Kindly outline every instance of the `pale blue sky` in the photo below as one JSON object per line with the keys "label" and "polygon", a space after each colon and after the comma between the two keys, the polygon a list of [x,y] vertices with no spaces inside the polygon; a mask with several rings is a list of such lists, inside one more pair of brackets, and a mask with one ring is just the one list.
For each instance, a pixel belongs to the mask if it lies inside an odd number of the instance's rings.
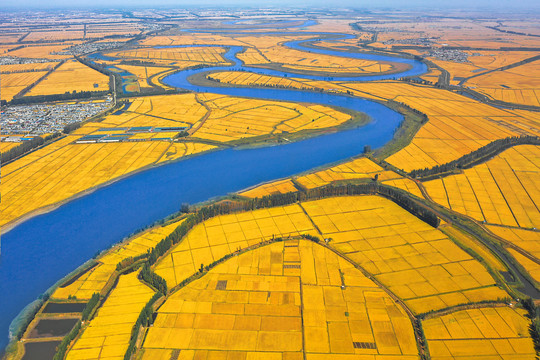
{"label": "pale blue sky", "polygon": [[[308,7],[319,6],[328,6],[328,0],[261,0],[257,1],[249,0],[224,0],[220,1],[214,0],[100,0],[7,0],[0,0],[0,7],[38,8],[51,7],[121,7],[125,8],[132,7],[156,7],[165,6],[170,7],[197,6],[222,6],[233,5],[262,7],[267,6],[304,6]],[[475,8],[482,7],[486,8],[533,9],[540,9],[540,0],[454,0],[450,1],[430,0],[408,0],[404,1],[394,0],[332,0],[332,7],[354,7],[358,8],[373,7],[391,7],[402,8],[408,6],[416,7],[421,6],[430,7]]]}

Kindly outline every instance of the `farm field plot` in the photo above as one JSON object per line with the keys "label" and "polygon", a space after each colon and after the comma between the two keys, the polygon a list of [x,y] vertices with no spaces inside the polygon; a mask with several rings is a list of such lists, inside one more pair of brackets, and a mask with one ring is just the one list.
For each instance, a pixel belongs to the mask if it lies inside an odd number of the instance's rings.
{"label": "farm field plot", "polygon": [[284,179],[286,180],[281,180],[262,185],[246,191],[239,193],[239,195],[245,196],[251,198],[263,197],[264,196],[276,194],[281,194],[291,192],[298,191],[293,182],[288,179]]}
{"label": "farm field plot", "polygon": [[530,259],[522,254],[511,248],[507,248],[508,251],[515,259],[529,274],[537,283],[540,283],[540,264]]}
{"label": "farm field plot", "polygon": [[316,130],[340,125],[351,119],[350,115],[322,105],[302,105],[293,103],[239,98],[209,94],[203,94],[198,96],[210,110],[210,115],[201,127],[192,136],[196,138],[224,142],[232,141],[250,137],[273,134],[290,133],[306,130]]}
{"label": "farm field plot", "polygon": [[101,123],[103,127],[123,127],[154,126],[175,127],[192,125],[201,120],[206,115],[208,111],[198,99],[200,95],[190,94],[180,94],[178,95],[154,96],[135,98],[130,99],[130,104],[126,111],[120,114],[112,114],[106,117]]}
{"label": "farm field plot", "polygon": [[172,232],[184,221],[181,220],[165,226],[159,226],[136,236],[121,244],[107,251],[104,255],[97,259],[98,265],[94,267],[70,284],[64,287],[57,288],[51,297],[55,299],[67,299],[71,296],[75,296],[78,299],[90,299],[93,293],[100,293],[116,269],[117,264],[122,260],[130,257],[134,257],[145,253]]}
{"label": "farm field plot", "polygon": [[443,233],[420,220],[393,202],[377,196],[361,196],[357,197],[338,197],[306,202],[300,204],[325,238],[331,238],[329,245],[339,251],[364,268],[396,295],[401,298],[410,309],[416,313],[423,313],[466,303],[472,303],[485,300],[495,300],[507,297],[507,293],[496,286],[494,280],[483,266],[462,250]]}
{"label": "farm field plot", "polygon": [[136,321],[142,309],[154,293],[150,288],[140,282],[137,278],[137,272],[120,277],[117,284],[91,321],[89,325],[67,353],[66,359],[71,360],[98,359],[123,359],[128,346],[132,328]]}
{"label": "farm field plot", "polygon": [[540,174],[540,147],[531,145],[520,145],[507,150],[487,162],[463,171],[463,173],[425,182],[425,186],[428,192],[436,202],[455,211],[469,216],[479,221],[484,221],[488,223],[521,227],[525,228],[540,227],[540,212],[538,208],[540,201],[540,191],[537,179]]}
{"label": "farm field plot", "polygon": [[[417,184],[413,181],[409,179],[403,178],[395,172],[386,170],[367,158],[361,157],[327,169],[296,177],[293,178],[296,183],[305,189],[311,189],[329,184],[336,181],[342,181],[358,179],[372,179],[377,175],[379,181],[386,185],[392,186],[403,190],[422,198],[423,196]],[[272,194],[292,192],[298,190],[292,180],[288,179],[265,184],[250,190],[240,193],[240,195],[254,198]]]}
{"label": "farm field plot", "polygon": [[292,240],[261,247],[232,258],[212,269],[208,274],[172,294],[158,311],[158,315],[143,344],[144,353],[142,359],[168,358],[179,352],[183,359],[220,358],[301,360],[304,356],[308,359],[356,358],[385,359],[392,358],[417,359],[417,349],[410,320],[402,309],[390,297],[350,264],[331,251],[306,240]]}
{"label": "farm field plot", "polygon": [[430,351],[431,359],[436,360],[480,359],[484,360],[531,359],[535,357],[533,342],[529,335],[528,325],[529,321],[525,316],[525,311],[521,309],[514,309],[507,307],[496,307],[494,308],[483,308],[460,311],[423,321],[423,327]]}
{"label": "farm field plot", "polygon": [[535,61],[517,67],[502,71],[498,71],[470,79],[467,83],[468,87],[473,87],[478,91],[494,99],[512,103],[536,106],[540,106],[540,61]]}
{"label": "farm field plot", "polygon": [[84,33],[81,28],[81,31],[72,30],[64,31],[66,30],[50,31],[32,31],[25,39],[25,41],[33,42],[52,41],[59,41],[57,42],[68,40],[74,40],[83,39]]}
{"label": "farm field plot", "polygon": [[0,142],[0,153],[5,152],[9,150],[14,147],[18,146],[19,144],[20,143],[10,142]]}
{"label": "farm field plot", "polygon": [[2,73],[2,78],[0,91],[1,95],[0,99],[3,100],[9,101],[22,90],[31,85],[37,81],[46,74],[46,71],[36,71],[34,72]]}
{"label": "farm field plot", "polygon": [[40,95],[63,94],[66,92],[81,91],[109,91],[109,77],[98,72],[75,60],[70,60],[63,64],[46,78],[29,91],[26,95],[29,96]]}
{"label": "farm field plot", "polygon": [[407,171],[424,168],[446,163],[462,156],[494,140],[510,136],[528,135],[538,135],[540,127],[536,121],[532,127],[530,124],[531,118],[524,114],[522,116],[508,110],[499,109],[442,89],[435,89],[427,87],[393,82],[368,83],[353,83],[346,85],[351,89],[404,103],[409,106],[420,111],[428,116],[429,120],[417,133],[409,145],[386,159],[390,163]]}
{"label": "farm field plot", "polygon": [[340,181],[356,179],[371,179],[378,175],[378,180],[384,184],[399,188],[415,195],[419,197],[423,197],[417,185],[411,180],[403,178],[398,174],[392,171],[384,169],[368,158],[363,157],[355,159],[330,168],[295,178],[298,184],[307,189],[310,189],[326,185],[335,181]]}
{"label": "farm field plot", "polygon": [[56,60],[67,59],[71,57],[70,55],[59,55],[55,53],[60,52],[80,42],[73,41],[75,42],[69,42],[49,44],[29,45],[19,49],[11,51],[9,54],[12,56],[26,58],[43,58],[47,59]]}
{"label": "farm field plot", "polygon": [[179,62],[187,62],[218,64],[225,64],[228,62],[222,57],[225,52],[225,48],[213,47],[186,47],[184,48],[143,48],[131,50],[108,53],[107,55],[118,58],[148,60],[152,62],[153,60],[162,61],[166,61],[170,63]]}
{"label": "farm field plot", "polygon": [[142,66],[124,65],[118,65],[117,67],[121,69],[125,70],[133,74],[137,77],[139,87],[144,88],[150,88],[151,86],[148,82],[148,78],[149,78],[156,74],[173,69],[169,67]]}
{"label": "farm field plot", "polygon": [[[286,37],[280,36],[273,36],[262,35],[258,36],[235,36],[236,39],[253,46],[259,51],[263,58],[268,60],[272,63],[278,64],[291,70],[310,71],[322,72],[329,71],[333,73],[347,73],[370,74],[394,71],[401,67],[397,64],[350,58],[340,57],[322,54],[318,54],[292,49],[281,45],[283,41],[292,40]],[[261,57],[251,57],[246,54],[240,58],[247,65],[254,65],[261,64]],[[296,35],[295,40],[300,38]]]}
{"label": "farm field plot", "polygon": [[0,65],[0,72],[3,76],[8,73],[28,72],[41,71],[46,71],[51,69],[59,63],[55,62],[44,62],[42,63],[32,63],[20,64]]}
{"label": "farm field plot", "polygon": [[274,237],[284,237],[295,236],[305,233],[314,233],[314,227],[298,205],[288,205],[288,206],[257,210],[235,214],[223,215],[215,217],[195,226],[188,234],[183,241],[175,246],[171,252],[156,264],[156,273],[165,279],[169,287],[174,287],[184,279],[192,275],[199,269],[201,264],[207,265],[238,249],[254,245]]}
{"label": "farm field plot", "polygon": [[489,230],[496,235],[516,245],[529,253],[539,259],[540,259],[540,232],[531,230],[520,229],[516,228],[511,228],[503,227],[499,226],[487,225],[488,230]]}
{"label": "farm field plot", "polygon": [[140,42],[141,45],[146,46],[166,46],[189,45],[214,45],[245,46],[246,44],[231,37],[224,34],[214,34],[200,33],[196,34],[185,33],[181,35],[176,35],[164,36],[160,35],[146,38]]}

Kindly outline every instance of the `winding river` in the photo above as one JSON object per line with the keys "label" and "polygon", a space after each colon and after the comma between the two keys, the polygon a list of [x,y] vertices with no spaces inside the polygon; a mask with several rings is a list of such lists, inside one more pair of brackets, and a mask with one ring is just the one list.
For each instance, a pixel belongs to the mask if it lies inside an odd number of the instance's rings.
{"label": "winding river", "polygon": [[[354,58],[407,63],[411,68],[403,73],[361,77],[318,77],[243,66],[236,56],[242,47],[230,46],[225,56],[234,65],[228,66],[182,71],[168,77],[163,81],[177,87],[198,92],[209,92],[227,95],[339,106],[368,114],[371,120],[366,126],[324,135],[284,145],[251,149],[229,149],[212,152],[142,171],[69,202],[50,212],[36,216],[20,224],[2,236],[0,269],[0,350],[7,346],[9,325],[21,310],[60,279],[100,251],[104,250],[135,231],[178,210],[182,203],[196,203],[237,191],[263,182],[286,177],[360,154],[365,144],[377,149],[392,139],[394,131],[403,119],[402,115],[376,102],[345,96],[280,89],[216,87],[192,85],[188,77],[198,73],[215,70],[242,70],[271,75],[330,80],[368,81],[418,75],[426,71],[425,64],[409,59],[309,48],[304,48],[303,43],[313,40],[289,41],[285,46],[317,53]],[[351,37],[346,34],[331,34],[334,40]],[[329,35],[321,33],[297,33],[286,32],[278,34]]]}

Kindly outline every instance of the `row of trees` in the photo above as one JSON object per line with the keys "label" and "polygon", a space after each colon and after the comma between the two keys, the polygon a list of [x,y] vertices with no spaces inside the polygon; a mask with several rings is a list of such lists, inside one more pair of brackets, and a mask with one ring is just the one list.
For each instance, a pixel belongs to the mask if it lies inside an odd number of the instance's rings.
{"label": "row of trees", "polygon": [[28,104],[48,102],[73,100],[78,99],[87,99],[95,97],[102,97],[106,95],[109,91],[74,91],[72,92],[67,92],[63,94],[42,95],[28,96],[17,98],[12,99],[9,103],[11,105],[24,105]]}
{"label": "row of trees", "polygon": [[44,137],[37,136],[33,138],[33,139],[21,142],[18,146],[12,148],[0,154],[0,160],[3,164],[21,156],[22,155],[37,148],[45,143],[61,136],[61,133],[55,133]]}
{"label": "row of trees", "polygon": [[469,168],[485,161],[505,150],[513,146],[527,144],[536,145],[540,145],[540,138],[537,136],[523,136],[519,137],[510,137],[496,140],[470,153],[450,162],[441,165],[437,165],[431,168],[420,169],[411,171],[409,175],[416,178],[424,178],[438,176],[459,169]]}
{"label": "row of trees", "polygon": [[83,310],[82,315],[82,320],[84,321],[89,319],[94,310],[98,304],[100,299],[100,297],[99,293],[93,293],[93,294]]}
{"label": "row of trees", "polygon": [[164,295],[157,291],[153,296],[147,303],[141,312],[137,320],[132,329],[129,345],[124,357],[125,360],[130,360],[133,353],[135,351],[137,339],[142,326],[146,327],[152,325],[155,319],[153,309],[154,303]]}
{"label": "row of trees", "polygon": [[63,338],[62,342],[58,345],[57,350],[53,358],[53,360],[63,360],[68,349],[69,345],[76,337],[81,329],[81,321],[79,320],[76,324],[74,328]]}
{"label": "row of trees", "polygon": [[166,281],[160,276],[151,270],[148,262],[145,262],[141,271],[139,275],[140,279],[151,285],[159,292],[166,295],[168,290]]}
{"label": "row of trees", "polygon": [[528,316],[531,321],[529,328],[529,332],[533,340],[535,351],[540,354],[540,310],[535,304],[532,298],[526,298],[521,301],[523,306],[528,312]]}

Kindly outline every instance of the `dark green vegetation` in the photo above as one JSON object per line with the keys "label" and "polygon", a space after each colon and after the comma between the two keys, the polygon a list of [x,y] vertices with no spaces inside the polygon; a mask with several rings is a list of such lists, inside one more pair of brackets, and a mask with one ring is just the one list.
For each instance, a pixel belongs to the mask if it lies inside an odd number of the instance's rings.
{"label": "dark green vegetation", "polygon": [[12,148],[0,154],[0,159],[1,163],[5,165],[6,163],[11,161],[29,152],[49,143],[54,140],[59,138],[63,134],[59,133],[55,133],[44,137],[36,136],[30,140],[24,141],[17,146]]}
{"label": "dark green vegetation", "polygon": [[44,103],[56,101],[78,100],[81,99],[101,99],[110,92],[106,91],[74,91],[72,92],[67,92],[63,94],[43,95],[26,96],[21,98],[16,98],[12,99],[9,103],[11,105],[23,105],[39,103]]}
{"label": "dark green vegetation", "polygon": [[100,298],[99,294],[98,293],[94,293],[82,312],[82,320],[84,321],[90,319],[93,313],[99,302]]}
{"label": "dark green vegetation", "polygon": [[137,342],[141,328],[146,327],[152,325],[155,319],[154,308],[153,309],[154,303],[164,295],[159,292],[157,292],[148,302],[143,309],[140,314],[137,320],[132,329],[129,345],[124,357],[125,360],[129,360],[133,354],[136,349]]}
{"label": "dark green vegetation", "polygon": [[540,310],[535,304],[531,298],[527,298],[521,301],[524,308],[528,311],[528,316],[531,321],[529,328],[530,335],[533,340],[534,345],[537,355],[540,351]]}

